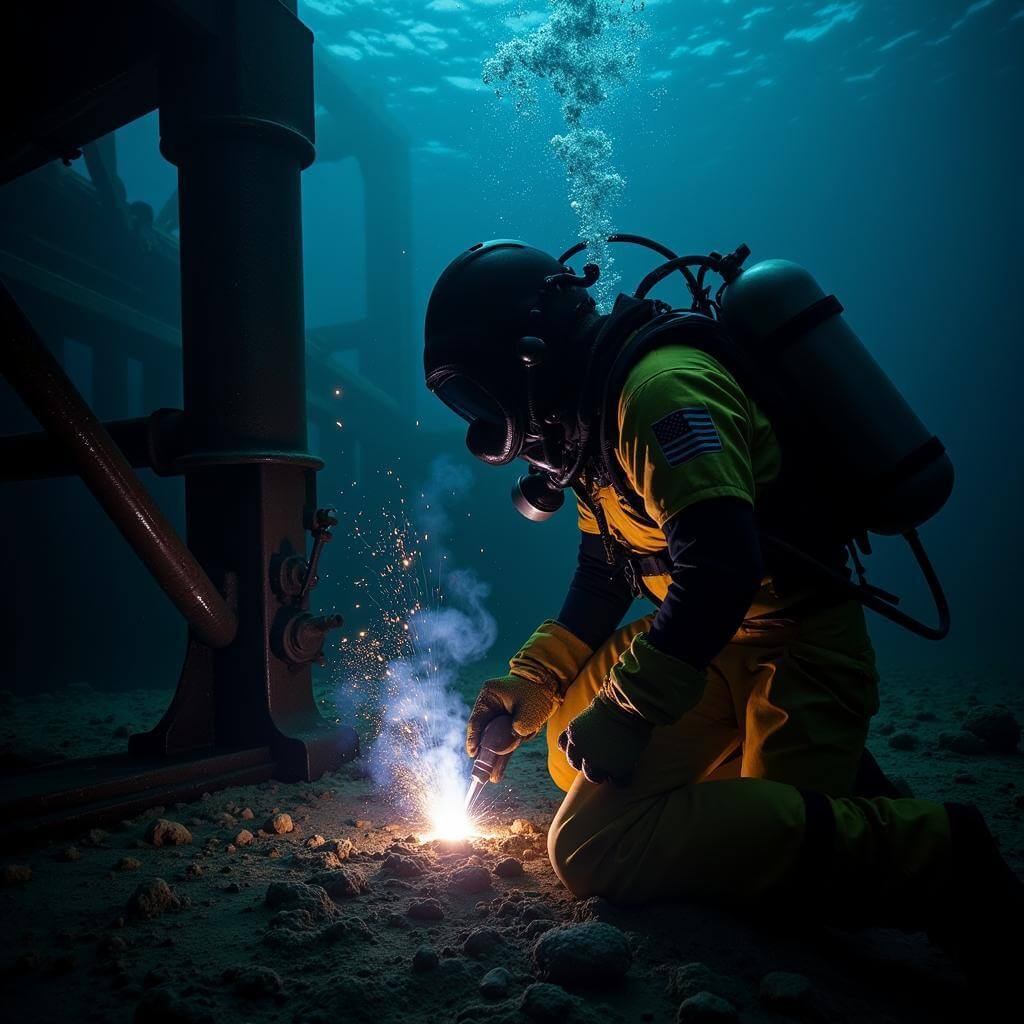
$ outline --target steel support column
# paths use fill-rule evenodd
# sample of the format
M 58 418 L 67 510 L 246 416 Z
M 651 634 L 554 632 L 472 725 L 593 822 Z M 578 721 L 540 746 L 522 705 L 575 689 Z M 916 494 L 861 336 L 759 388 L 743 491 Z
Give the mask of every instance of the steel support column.
M 161 151 L 178 167 L 182 297 L 183 399 L 193 450 L 177 464 L 185 471 L 188 538 L 192 551 L 214 579 L 223 580 L 237 602 L 239 633 L 232 647 L 208 656 L 192 647 L 175 702 L 158 728 L 135 742 L 135 749 L 173 751 L 198 739 L 182 721 L 204 719 L 211 710 L 217 746 L 251 746 L 262 740 L 270 746 L 281 779 L 313 778 L 356 752 L 356 736 L 351 728 L 328 726 L 317 712 L 312 695 L 310 662 L 288 657 L 279 637 L 304 610 L 275 583 L 278 568 L 289 556 L 303 557 L 316 506 L 315 473 L 321 464 L 307 450 L 300 193 L 300 173 L 313 159 L 312 36 L 287 5 L 274 0 L 219 0 L 216 32 L 185 61 L 161 75 Z

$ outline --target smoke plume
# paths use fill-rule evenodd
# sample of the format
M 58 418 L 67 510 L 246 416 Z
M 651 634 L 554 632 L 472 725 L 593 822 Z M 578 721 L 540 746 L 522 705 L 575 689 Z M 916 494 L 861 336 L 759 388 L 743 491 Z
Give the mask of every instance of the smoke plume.
M 465 723 L 469 712 L 456 687 L 460 670 L 484 657 L 496 639 L 496 622 L 485 606 L 490 588 L 469 569 L 450 568 L 450 554 L 444 542 L 451 525 L 451 509 L 466 495 L 473 480 L 469 471 L 443 456 L 432 463 L 429 477 L 421 490 L 413 528 L 422 545 L 418 555 L 427 597 L 407 614 L 401 653 L 388 663 L 383 691 L 379 734 L 370 751 L 371 772 L 376 782 L 387 790 L 407 813 L 429 818 L 438 806 L 460 806 L 466 789 L 469 765 L 464 753 Z

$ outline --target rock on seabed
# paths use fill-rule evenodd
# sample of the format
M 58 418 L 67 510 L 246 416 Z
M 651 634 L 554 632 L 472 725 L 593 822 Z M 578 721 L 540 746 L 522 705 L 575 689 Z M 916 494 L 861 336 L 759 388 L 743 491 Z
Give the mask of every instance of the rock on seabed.
M 524 991 L 520 1005 L 522 1012 L 528 1017 L 543 1024 L 557 1024 L 570 1015 L 574 1005 L 572 997 L 558 985 L 542 982 L 531 985 Z
M 560 983 L 593 986 L 607 985 L 620 979 L 631 968 L 632 954 L 626 935 L 619 929 L 604 922 L 590 922 L 585 924 L 560 926 L 548 930 L 538 939 L 533 949 L 534 961 L 542 978 Z
M 968 713 L 962 724 L 962 728 L 982 741 L 986 748 L 994 752 L 1007 753 L 1015 751 L 1021 738 L 1021 727 L 1013 713 L 1003 706 L 986 706 L 982 705 L 974 708 Z
M 127 901 L 126 910 L 130 917 L 149 919 L 158 917 L 168 910 L 177 909 L 181 904 L 179 899 L 173 892 L 165 880 L 157 877 L 140 884 Z
M 731 1024 L 740 1020 L 738 1013 L 732 1003 L 708 991 L 701 991 L 682 1001 L 677 1014 L 677 1024 Z
M 180 822 L 159 818 L 150 823 L 145 834 L 146 841 L 156 847 L 192 844 L 193 839 L 192 833 Z

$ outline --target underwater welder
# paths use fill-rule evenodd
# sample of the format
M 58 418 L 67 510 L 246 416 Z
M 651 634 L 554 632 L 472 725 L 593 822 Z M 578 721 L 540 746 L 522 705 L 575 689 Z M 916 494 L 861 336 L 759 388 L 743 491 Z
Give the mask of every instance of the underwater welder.
M 926 430 L 847 325 L 839 302 L 795 264 L 773 260 L 742 268 L 750 251 L 682 257 L 640 235 L 611 237 L 653 248 L 667 260 L 601 316 L 588 292 L 600 271 L 589 263 L 580 276 L 567 265 L 583 244 L 556 258 L 514 240 L 476 244 L 449 264 L 431 292 L 424 326 L 427 387 L 468 423 L 467 445 L 475 456 L 496 467 L 522 458 L 530 467 L 512 491 L 516 507 L 531 520 L 550 518 L 573 490 L 581 529 L 577 568 L 558 616 L 543 622 L 510 662 L 510 674 L 484 683 L 467 726 L 467 752 L 476 757 L 487 724 L 510 715 L 515 736 L 503 753 L 547 727 L 550 776 L 567 795 L 549 831 L 549 851 L 555 871 L 572 892 L 630 904 L 677 896 L 752 905 L 780 900 L 813 906 L 835 920 L 928 928 L 973 970 L 1006 961 L 1005 935 L 989 919 L 1022 907 L 1021 889 L 975 809 L 898 796 L 859 795 L 869 721 L 878 708 L 877 675 L 863 605 L 934 640 L 948 631 L 948 607 L 915 529 L 942 507 L 952 488 L 952 467 L 941 443 Z M 870 551 L 869 532 L 905 535 L 939 609 L 939 626 L 928 627 L 896 608 L 896 597 L 866 582 L 860 555 Z M 692 308 L 678 311 L 646 295 L 675 271 L 687 279 Z M 622 627 L 619 623 L 639 595 L 653 600 L 655 612 Z M 707 275 L 723 279 L 713 297 Z

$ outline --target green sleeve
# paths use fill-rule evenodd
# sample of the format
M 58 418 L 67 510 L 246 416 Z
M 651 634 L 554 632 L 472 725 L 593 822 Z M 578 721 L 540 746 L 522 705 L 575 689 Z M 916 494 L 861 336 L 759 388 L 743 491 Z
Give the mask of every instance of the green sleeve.
M 695 351 L 686 360 L 638 380 L 628 380 L 619 405 L 619 458 L 632 486 L 643 499 L 647 513 L 660 527 L 682 510 L 699 501 L 720 497 L 735 497 L 754 504 L 755 483 L 751 457 L 752 418 L 750 402 L 732 376 L 715 359 Z

